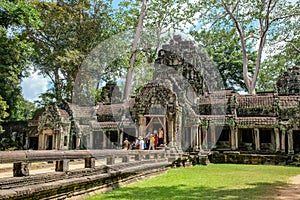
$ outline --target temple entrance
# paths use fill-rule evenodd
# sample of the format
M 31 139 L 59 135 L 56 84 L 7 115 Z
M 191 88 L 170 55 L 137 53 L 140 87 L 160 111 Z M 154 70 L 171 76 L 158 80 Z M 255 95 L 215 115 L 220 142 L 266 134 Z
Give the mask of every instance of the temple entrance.
M 153 132 L 151 131 L 156 130 L 157 130 L 158 132 L 159 128 L 164 128 L 162 129 L 166 130 L 166 120 L 165 115 L 145 115 L 146 119 L 146 130 Z
M 52 150 L 53 148 L 52 149 L 53 143 L 53 136 L 51 135 L 46 136 L 47 139 L 46 140 L 46 150 Z
M 293 131 L 293 146 L 294 152 L 295 154 L 300 153 L 300 130 L 296 130 L 298 131 Z
M 253 129 L 239 129 L 238 138 L 239 149 L 247 151 L 251 151 L 255 145 L 254 141 L 254 136 Z
M 217 126 L 216 129 L 216 133 L 220 133 L 220 135 L 218 139 L 217 137 L 217 141 L 216 145 L 217 149 L 230 149 L 230 128 L 228 127 Z
M 36 150 L 38 150 L 38 137 L 30 137 L 29 140 L 29 149 Z
M 76 135 L 73 135 L 72 138 L 72 149 L 76 149 L 76 143 L 77 139 Z
M 275 140 L 271 137 L 273 136 L 272 133 L 272 129 L 260 129 L 259 139 L 260 143 L 260 149 L 263 151 L 272 151 L 274 149 L 272 140 Z

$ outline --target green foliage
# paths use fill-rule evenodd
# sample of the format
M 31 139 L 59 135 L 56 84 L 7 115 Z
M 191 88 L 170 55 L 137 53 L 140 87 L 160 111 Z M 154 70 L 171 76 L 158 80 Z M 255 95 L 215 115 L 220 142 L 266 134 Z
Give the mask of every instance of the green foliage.
M 59 101 L 63 99 L 70 101 L 72 100 L 74 85 L 81 66 L 88 55 L 98 44 L 107 39 L 118 31 L 115 24 L 112 14 L 111 1 L 107 0 L 99 1 L 82 1 L 78 2 L 70 1 L 46 2 L 32 0 L 31 3 L 40 13 L 44 24 L 40 29 L 33 31 L 28 30 L 28 35 L 34 43 L 34 48 L 37 53 L 34 58 L 35 68 L 39 70 L 44 76 L 48 76 L 53 83 L 54 89 L 55 100 Z
M 300 34 L 295 34 L 299 29 L 298 23 L 300 15 L 300 5 L 299 1 L 278 0 L 272 1 L 271 0 L 263 1 L 258 0 L 252 1 L 232 1 L 228 0 L 220 1 L 210 0 L 208 1 L 202 1 L 198 2 L 198 8 L 200 13 L 204 13 L 199 20 L 198 28 L 208 30 L 213 28 L 215 30 L 230 30 L 234 29 L 239 35 L 239 45 L 244 50 L 243 54 L 243 65 L 244 71 L 243 78 L 249 93 L 255 92 L 255 87 L 257 83 L 257 77 L 262 80 L 259 80 L 261 88 L 271 88 L 271 84 L 269 80 L 273 78 L 272 75 L 268 76 L 263 75 L 276 68 L 266 64 L 262 67 L 263 60 L 269 55 L 279 55 L 280 60 L 286 56 L 281 56 L 277 49 L 282 42 L 287 42 L 293 47 L 297 46 L 297 39 Z M 248 57 L 252 57 L 246 52 L 252 52 L 257 50 L 257 57 L 253 60 Z M 273 75 L 285 68 L 285 66 L 277 66 L 276 73 Z M 251 69 L 251 62 L 255 64 L 255 69 Z M 288 45 L 283 47 L 287 49 Z
M 262 64 L 261 74 L 259 74 L 258 89 L 260 91 L 270 91 L 275 90 L 273 86 L 277 81 L 279 76 L 288 69 L 300 65 L 300 32 L 298 20 L 290 20 L 292 21 L 287 21 L 280 31 L 282 32 L 283 42 L 274 45 L 268 49 L 267 54 L 268 55 Z M 285 34 L 288 33 L 288 35 Z
M 192 35 L 195 39 L 207 52 L 214 62 L 222 77 L 224 86 L 228 89 L 232 89 L 240 91 L 246 91 L 247 89 L 245 84 L 243 80 L 243 65 L 242 50 L 239 44 L 239 39 L 237 34 L 235 30 L 228 30 L 216 28 L 211 28 L 213 29 L 198 31 L 191 31 Z M 253 65 L 256 53 L 253 51 L 247 53 L 251 56 L 249 56 L 249 60 L 251 60 L 250 65 L 251 73 L 254 67 Z
M 195 166 L 187 168 L 175 168 L 171 169 L 165 174 L 144 180 L 144 181 L 128 185 L 103 194 L 100 194 L 87 198 L 87 200 L 106 199 L 150 199 L 174 199 L 178 200 L 183 199 L 272 199 L 278 197 L 278 187 L 288 187 L 288 178 L 298 174 L 298 168 L 294 167 L 280 166 L 254 165 L 240 165 L 212 164 L 207 166 Z
M 23 31 L 24 28 L 32 29 L 38 27 L 41 23 L 39 20 L 39 13 L 31 7 L 27 2 L 19 1 L 14 3 L 10 1 L 2 0 L 0 2 L 0 68 L 0 94 L 9 107 L 7 111 L 9 114 L 9 120 L 20 120 L 26 118 L 30 115 L 27 111 L 28 102 L 23 99 L 21 92 L 20 82 L 22 78 L 27 76 L 30 62 L 30 58 L 34 52 L 31 43 L 27 41 L 26 36 Z
M 4 100 L 3 102 L 3 99 L 0 95 L 0 125 L 2 121 L 3 123 L 3 119 L 5 119 L 8 115 L 9 114 L 5 111 L 8 109 L 8 106 Z M 1 134 L 3 130 L 1 124 L 0 127 L 0 134 Z

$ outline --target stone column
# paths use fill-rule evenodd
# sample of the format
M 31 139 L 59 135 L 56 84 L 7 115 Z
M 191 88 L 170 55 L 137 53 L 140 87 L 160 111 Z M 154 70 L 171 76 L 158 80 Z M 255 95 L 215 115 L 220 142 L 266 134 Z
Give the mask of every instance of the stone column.
M 106 132 L 103 130 L 101 134 L 102 134 L 102 148 L 105 149 L 106 147 L 106 140 L 107 142 L 106 136 Z
M 174 145 L 175 140 L 174 125 L 174 117 L 172 115 L 168 115 L 167 118 L 167 126 L 168 138 L 170 146 L 173 147 Z M 166 140 L 166 137 L 164 137 L 164 140 Z M 163 131 L 166 132 L 166 130 Z M 166 141 L 163 142 L 166 143 Z
M 144 115 L 139 115 L 138 118 L 139 122 L 138 120 L 139 124 L 139 128 L 138 132 L 139 136 L 143 136 L 143 137 L 147 134 L 145 133 L 146 131 L 146 117 L 142 116 Z
M 285 152 L 285 142 L 286 130 L 284 129 L 282 129 L 281 136 L 281 150 L 284 154 Z
M 197 125 L 193 125 L 191 128 L 191 143 L 192 147 L 194 147 L 198 148 L 198 143 L 197 145 L 198 141 L 197 142 L 198 138 L 198 129 Z
M 69 170 L 69 160 L 58 160 L 60 161 L 56 161 L 55 171 L 65 172 Z
M 259 151 L 260 149 L 260 140 L 259 129 L 258 128 L 254 128 L 254 132 L 255 142 L 256 149 L 255 150 Z
M 288 135 L 288 154 L 294 154 L 293 143 L 293 131 L 291 128 L 289 131 L 288 129 L 287 135 L 288 133 L 287 137 Z
M 197 126 L 198 131 L 197 136 L 197 147 L 200 151 L 202 148 L 202 143 L 201 136 L 202 134 L 201 127 Z
M 25 147 L 26 150 L 29 149 L 29 136 L 30 135 L 26 134 L 26 138 Z
M 275 143 L 276 147 L 275 145 L 275 150 L 276 152 L 280 151 L 280 140 L 279 129 L 278 128 L 274 128 L 275 139 Z
M 216 128 L 214 124 L 210 124 L 210 129 L 209 127 L 210 131 L 211 136 L 210 134 L 211 139 L 210 144 L 210 148 L 212 149 L 216 147 Z
M 93 132 L 90 132 L 89 135 L 90 136 L 89 141 L 89 145 L 90 149 L 93 149 L 94 147 L 94 136 Z
M 208 149 L 207 133 L 207 126 L 202 126 L 202 131 L 201 131 L 203 136 L 202 147 L 204 149 Z
M 115 164 L 115 157 L 113 155 L 106 158 L 106 163 L 107 165 L 111 165 Z
M 122 157 L 122 162 L 126 162 L 124 163 L 129 162 L 130 158 L 129 155 L 126 155 Z
M 90 168 L 94 169 L 95 167 L 95 158 L 91 157 L 87 157 L 86 159 L 85 157 L 85 168 Z
M 238 147 L 238 141 L 237 132 L 237 128 L 234 127 L 230 127 L 230 145 L 232 150 L 236 150 Z
M 39 132 L 38 139 L 38 150 L 43 150 L 44 148 L 43 149 L 44 145 L 44 134 L 41 132 Z
M 22 162 L 15 162 L 17 163 L 13 163 L 13 177 L 16 177 L 29 176 L 29 174 L 28 163 Z

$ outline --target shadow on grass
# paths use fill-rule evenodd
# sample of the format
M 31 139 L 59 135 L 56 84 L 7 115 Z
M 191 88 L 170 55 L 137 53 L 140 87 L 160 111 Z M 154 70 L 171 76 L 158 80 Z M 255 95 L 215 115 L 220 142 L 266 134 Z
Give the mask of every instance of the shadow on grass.
M 283 182 L 270 183 L 258 182 L 260 183 L 250 184 L 248 185 L 252 188 L 236 189 L 215 188 L 203 187 L 190 187 L 187 183 L 187 185 L 170 186 L 152 187 L 147 188 L 133 187 L 127 187 L 121 188 L 117 191 L 106 193 L 105 196 L 91 199 L 124 199 L 147 200 L 151 200 L 164 199 L 164 200 L 199 199 L 273 199 L 277 196 L 279 187 L 287 186 L 287 184 Z

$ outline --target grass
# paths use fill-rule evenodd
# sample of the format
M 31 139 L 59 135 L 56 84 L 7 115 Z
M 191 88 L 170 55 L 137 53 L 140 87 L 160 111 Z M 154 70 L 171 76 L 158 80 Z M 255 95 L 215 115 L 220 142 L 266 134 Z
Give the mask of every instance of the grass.
M 110 192 L 99 194 L 86 199 L 88 200 L 109 199 L 128 199 L 155 200 L 159 199 L 163 200 L 200 199 L 271 199 L 276 196 L 276 188 L 280 186 L 286 186 L 288 182 L 288 178 L 295 175 L 300 174 L 300 169 L 295 167 L 281 166 L 253 165 L 240 165 L 218 164 L 212 164 L 207 166 L 195 166 L 187 168 L 174 168 L 169 170 L 166 174 L 162 175 L 126 186 L 126 187 L 116 189 Z

